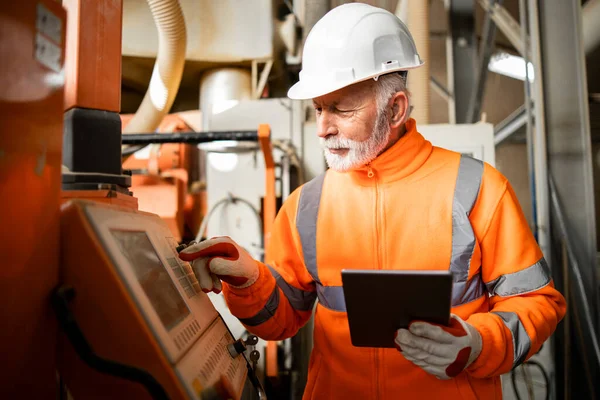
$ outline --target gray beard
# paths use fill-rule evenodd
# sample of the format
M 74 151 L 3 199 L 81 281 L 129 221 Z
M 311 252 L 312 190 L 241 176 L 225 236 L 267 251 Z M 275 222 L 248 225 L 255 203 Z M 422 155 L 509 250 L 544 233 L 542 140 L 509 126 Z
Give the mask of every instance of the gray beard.
M 381 110 L 378 114 L 371 136 L 366 141 L 356 141 L 343 138 L 334 137 L 320 140 L 324 153 L 325 158 L 329 168 L 339 172 L 345 172 L 362 167 L 372 161 L 384 150 L 388 143 L 391 131 L 386 112 Z M 347 148 L 350 150 L 344 155 L 337 155 L 330 152 L 327 148 Z

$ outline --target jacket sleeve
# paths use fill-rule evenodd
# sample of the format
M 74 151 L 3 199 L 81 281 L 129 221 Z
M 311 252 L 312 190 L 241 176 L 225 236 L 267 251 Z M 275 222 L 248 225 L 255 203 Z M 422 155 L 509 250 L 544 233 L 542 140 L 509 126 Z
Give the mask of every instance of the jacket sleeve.
M 522 363 L 539 351 L 541 346 L 553 333 L 566 311 L 566 302 L 562 295 L 555 289 L 549 268 L 523 214 L 513 189 L 504 177 L 504 186 L 494 208 L 480 243 L 481 251 L 481 269 L 482 277 L 490 297 L 490 312 L 472 314 L 467 321 L 478 329 L 482 336 L 483 346 L 481 354 L 468 370 L 471 375 L 481 378 L 503 374 Z
M 237 317 L 250 332 L 266 340 L 281 340 L 294 336 L 299 329 L 304 326 L 311 316 L 316 297 L 316 291 L 314 282 L 304 265 L 300 241 L 295 224 L 295 219 L 300 189 L 297 189 L 286 201 L 275 220 L 268 251 L 269 259 L 265 260 L 266 264 L 256 261 L 259 272 L 258 280 L 249 287 L 241 289 L 232 287 L 224 283 L 224 293 L 226 301 L 233 315 Z

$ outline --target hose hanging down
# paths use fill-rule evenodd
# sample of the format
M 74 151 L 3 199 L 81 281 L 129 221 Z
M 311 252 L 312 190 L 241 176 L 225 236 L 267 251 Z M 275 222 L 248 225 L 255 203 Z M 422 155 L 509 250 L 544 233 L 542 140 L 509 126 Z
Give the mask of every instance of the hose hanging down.
M 181 82 L 186 53 L 186 30 L 185 23 L 179 0 L 147 0 L 158 31 L 158 49 L 157 56 L 149 86 L 142 103 L 133 117 L 124 130 L 124 132 L 152 132 L 156 130 L 165 115 L 170 111 Z

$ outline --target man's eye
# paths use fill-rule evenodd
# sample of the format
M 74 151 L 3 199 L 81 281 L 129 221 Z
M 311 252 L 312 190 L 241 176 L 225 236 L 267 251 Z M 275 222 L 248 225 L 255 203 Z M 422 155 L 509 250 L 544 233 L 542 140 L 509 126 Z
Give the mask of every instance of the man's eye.
M 315 107 L 315 111 L 318 115 L 319 114 L 322 112 L 322 108 L 320 107 Z

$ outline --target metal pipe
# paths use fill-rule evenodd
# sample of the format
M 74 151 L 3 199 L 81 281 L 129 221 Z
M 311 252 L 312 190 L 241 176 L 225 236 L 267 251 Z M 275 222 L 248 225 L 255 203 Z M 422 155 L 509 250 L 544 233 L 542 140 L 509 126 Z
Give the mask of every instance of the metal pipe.
M 511 136 L 522 127 L 526 122 L 526 118 L 525 107 L 526 106 L 522 105 L 497 125 L 494 129 L 494 142 L 496 146 L 500 144 Z
M 433 89 L 442 97 L 447 101 L 451 101 L 453 96 L 452 95 L 447 88 L 446 88 L 436 79 L 432 76 L 431 78 L 430 76 L 430 87 Z
M 523 41 L 520 31 L 521 28 L 519 24 L 505 8 L 498 3 L 494 4 L 491 0 L 478 0 L 478 2 L 483 9 L 489 14 L 499 29 L 503 32 L 506 37 L 519 53 L 519 54 L 523 54 L 524 50 L 528 44 L 528 40 Z
M 164 143 L 180 143 L 195 144 L 212 142 L 217 141 L 235 141 L 258 142 L 258 134 L 256 130 L 250 130 L 246 131 L 226 131 L 204 132 L 190 132 L 182 133 L 178 132 L 165 134 L 146 133 L 126 134 L 122 135 L 122 144 L 133 145 L 166 144 Z
M 530 49 L 527 45 L 524 49 L 523 56 L 525 63 L 525 79 L 524 83 L 525 101 L 526 133 L 527 156 L 528 166 L 528 174 L 530 186 L 530 191 L 532 199 L 532 214 L 534 235 L 537 241 L 538 236 L 537 227 L 536 190 L 535 189 L 536 185 L 535 178 L 534 155 L 533 128 L 531 96 L 531 82 L 528 68 L 530 57 Z M 526 0 L 519 0 L 519 9 L 521 29 L 521 35 L 523 43 L 527 43 L 528 31 L 528 14 Z
M 544 100 L 543 75 L 541 51 L 538 0 L 528 0 L 529 9 L 530 47 L 532 64 L 534 68 L 533 95 L 535 102 L 534 114 L 535 128 L 533 135 L 533 147 L 535 191 L 537 214 L 537 221 L 538 243 L 550 266 L 552 266 L 550 246 L 550 221 L 548 175 L 548 168 Z
M 449 38 L 447 42 L 447 55 L 448 89 L 453 95 L 453 99 L 449 103 L 449 122 L 463 124 L 468 122 L 467 117 L 470 99 L 475 84 L 477 56 L 477 41 L 475 33 L 475 5 L 473 0 L 448 0 Z
M 564 364 L 563 369 L 564 373 L 563 377 L 564 387 L 564 400 L 570 400 L 570 376 L 572 372 L 570 368 L 571 360 L 571 339 L 570 335 L 571 327 L 571 315 L 570 311 L 571 297 L 569 271 L 568 250 L 566 241 L 562 240 L 562 273 L 563 287 L 562 291 L 567 303 L 567 311 L 564 317 L 563 324 L 563 340 Z
M 163 118 L 170 110 L 174 101 L 180 85 L 186 56 L 186 26 L 179 0 L 147 0 L 149 6 L 158 31 L 158 52 L 148 89 L 142 102 L 136 113 L 124 130 L 124 132 L 153 131 L 158 127 Z
M 578 290 L 571 292 L 580 296 L 581 311 L 583 312 L 583 319 L 587 326 L 587 330 L 591 339 L 591 351 L 599 367 L 600 365 L 600 345 L 598 341 L 599 335 L 594 326 L 592 313 L 589 306 L 585 287 L 579 264 L 575 256 L 573 247 L 570 241 L 565 220 L 564 214 L 561 207 L 556 187 L 554 180 L 550 176 L 549 185 L 551 195 L 552 207 L 554 211 L 558 225 L 559 231 L 565 244 L 566 244 L 568 257 L 571 267 L 570 271 L 573 273 Z
M 479 52 L 478 67 L 476 81 L 471 94 L 467 116 L 467 122 L 474 123 L 480 118 L 482 101 L 484 95 L 489 63 L 495 47 L 495 39 L 497 30 L 496 25 L 491 16 L 491 12 L 487 12 L 484 19 L 482 39 Z M 491 0 L 501 5 L 503 0 Z

